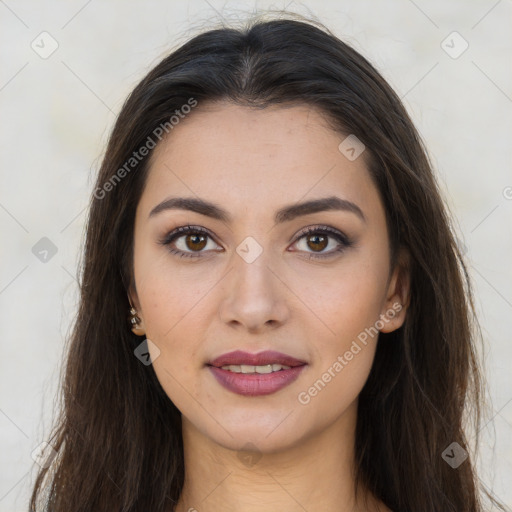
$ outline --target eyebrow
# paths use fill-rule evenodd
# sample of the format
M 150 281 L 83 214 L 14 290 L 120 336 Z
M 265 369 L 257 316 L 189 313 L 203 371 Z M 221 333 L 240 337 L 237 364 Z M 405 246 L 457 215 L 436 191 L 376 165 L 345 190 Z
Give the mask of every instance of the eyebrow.
M 277 211 L 274 217 L 275 224 L 277 224 L 289 221 L 301 216 L 324 211 L 345 211 L 353 213 L 359 217 L 362 221 L 366 222 L 366 218 L 361 208 L 352 202 L 335 196 L 327 197 L 289 205 L 282 208 Z M 216 204 L 202 199 L 190 197 L 171 197 L 160 203 L 151 210 L 149 218 L 153 217 L 163 211 L 177 209 L 182 209 L 198 213 L 229 224 L 232 220 L 231 215 L 224 209 Z

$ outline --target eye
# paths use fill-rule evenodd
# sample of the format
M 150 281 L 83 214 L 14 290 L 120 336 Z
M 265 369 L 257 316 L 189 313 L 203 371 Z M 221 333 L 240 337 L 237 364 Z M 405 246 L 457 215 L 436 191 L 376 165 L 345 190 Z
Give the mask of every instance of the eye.
M 164 237 L 159 243 L 168 247 L 168 251 L 181 257 L 200 257 L 204 251 L 202 250 L 208 247 L 208 242 L 212 241 L 214 245 L 218 245 L 212 240 L 212 237 L 207 230 L 198 226 L 183 226 L 174 230 Z
M 353 241 L 343 233 L 327 226 L 312 226 L 304 229 L 299 235 L 294 244 L 301 242 L 305 241 L 299 249 L 309 253 L 308 259 L 315 258 L 328 258 L 340 253 L 349 247 L 353 245 Z M 323 252 L 327 247 L 331 247 L 331 250 Z M 311 248 L 313 252 L 307 251 Z

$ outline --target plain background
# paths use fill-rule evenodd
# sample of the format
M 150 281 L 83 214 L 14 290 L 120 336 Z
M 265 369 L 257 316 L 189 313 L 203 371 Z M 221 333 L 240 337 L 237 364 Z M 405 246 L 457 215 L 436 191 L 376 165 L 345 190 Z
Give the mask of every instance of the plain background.
M 492 401 L 488 417 L 482 429 L 481 477 L 510 507 L 512 498 L 512 430 L 512 273 L 509 266 L 512 249 L 512 174 L 511 170 L 512 96 L 512 4 L 510 0 L 447 1 L 443 0 L 400 0 L 382 1 L 330 0 L 276 3 L 205 0 L 179 1 L 31 1 L 0 0 L 0 68 L 1 136 L 0 225 L 1 229 L 0 308 L 2 336 L 0 366 L 0 511 L 24 512 L 35 473 L 31 453 L 47 437 L 55 401 L 64 343 L 77 307 L 76 275 L 87 205 L 110 128 L 128 92 L 159 59 L 201 29 L 224 18 L 229 23 L 257 9 L 283 8 L 315 17 L 372 61 L 402 98 L 427 145 L 449 207 L 455 217 L 458 236 L 465 251 L 475 289 L 476 302 L 486 342 L 486 370 Z M 37 257 L 42 237 L 49 238 L 57 252 Z

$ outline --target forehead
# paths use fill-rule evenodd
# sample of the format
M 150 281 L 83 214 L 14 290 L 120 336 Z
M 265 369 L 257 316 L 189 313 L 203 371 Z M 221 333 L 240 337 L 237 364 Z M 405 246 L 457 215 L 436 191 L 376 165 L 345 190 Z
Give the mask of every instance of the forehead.
M 243 211 L 249 208 L 276 209 L 281 204 L 335 194 L 354 202 L 364 204 L 366 209 L 381 208 L 379 198 L 366 166 L 364 151 L 359 158 L 351 161 L 337 148 L 347 135 L 334 131 L 320 110 L 308 105 L 276 106 L 259 109 L 235 105 L 227 102 L 200 104 L 192 113 L 175 125 L 169 135 L 153 150 L 145 189 L 139 207 L 149 212 L 155 203 L 169 196 L 194 195 L 230 205 L 232 211 Z

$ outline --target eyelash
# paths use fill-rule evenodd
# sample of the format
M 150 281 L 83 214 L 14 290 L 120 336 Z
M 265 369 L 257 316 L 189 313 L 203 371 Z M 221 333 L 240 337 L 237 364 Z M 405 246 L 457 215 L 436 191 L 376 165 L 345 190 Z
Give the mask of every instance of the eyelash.
M 326 235 L 334 239 L 340 244 L 337 248 L 326 253 L 309 253 L 309 259 L 323 259 L 331 257 L 342 252 L 347 248 L 353 246 L 353 241 L 342 233 L 327 226 L 309 226 L 301 231 L 293 243 L 294 244 L 306 236 L 313 234 Z M 202 257 L 201 252 L 191 253 L 170 247 L 170 244 L 177 239 L 189 234 L 200 234 L 213 238 L 209 231 L 202 227 L 187 225 L 178 228 L 166 235 L 163 239 L 159 240 L 160 245 L 168 246 L 169 252 L 180 257 L 193 258 Z

